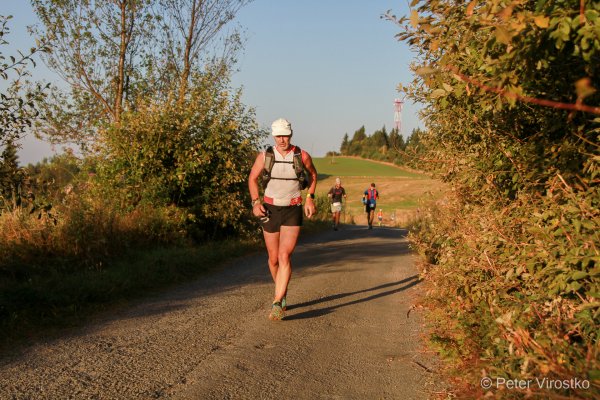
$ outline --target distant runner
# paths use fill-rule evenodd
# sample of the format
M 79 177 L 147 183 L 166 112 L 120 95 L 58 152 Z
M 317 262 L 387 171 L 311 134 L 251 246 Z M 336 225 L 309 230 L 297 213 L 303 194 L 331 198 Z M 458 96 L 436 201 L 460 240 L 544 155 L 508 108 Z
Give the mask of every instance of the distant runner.
M 376 206 L 376 200 L 379 199 L 379 194 L 375 187 L 375 183 L 371 183 L 370 188 L 366 189 L 363 195 L 363 203 L 365 206 L 365 210 L 367 214 L 368 229 L 372 229 L 372 227 Z
M 331 205 L 331 210 L 333 217 L 333 228 L 336 232 L 339 226 L 340 216 L 342 209 L 342 202 L 346 197 L 345 189 L 341 186 L 341 182 L 340 178 L 336 178 L 334 186 L 329 190 L 328 195 L 330 199 Z
M 287 289 L 292 271 L 291 256 L 295 248 L 303 220 L 302 207 L 302 183 L 309 181 L 308 193 L 304 209 L 305 216 L 310 219 L 316 212 L 314 197 L 317 181 L 317 173 L 310 154 L 291 144 L 291 138 L 293 133 L 291 125 L 287 120 L 280 118 L 272 123 L 271 128 L 275 143 L 274 147 L 258 154 L 250 173 L 248 186 L 252 202 L 252 211 L 254 216 L 261 217 L 264 239 L 268 254 L 268 265 L 275 284 L 275 292 L 269 319 L 274 320 L 282 320 L 287 306 Z M 265 187 L 263 201 L 260 200 L 258 179 L 262 176 Z M 266 167 L 266 161 L 269 161 L 270 171 Z M 306 168 L 310 176 L 303 175 Z
M 383 213 L 382 209 L 379 209 L 379 211 L 377 215 L 378 219 L 379 226 L 381 227 L 382 225 L 383 217 Z

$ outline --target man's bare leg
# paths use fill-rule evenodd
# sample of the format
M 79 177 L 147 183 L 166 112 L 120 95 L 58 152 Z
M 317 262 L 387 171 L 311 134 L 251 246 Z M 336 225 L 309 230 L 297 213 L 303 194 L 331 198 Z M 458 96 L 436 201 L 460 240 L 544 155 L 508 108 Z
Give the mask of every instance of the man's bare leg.
M 278 255 L 279 247 L 280 233 L 278 232 L 270 233 L 263 230 L 263 234 L 268 254 L 268 263 L 269 269 L 273 280 L 275 284 L 276 281 L 277 273 L 279 265 Z
M 274 302 L 278 302 L 285 296 L 291 275 L 292 271 L 291 260 L 291 256 L 295 248 L 299 236 L 300 226 L 281 226 L 279 233 L 274 233 L 264 232 L 264 236 L 269 256 L 269 267 L 275 283 L 275 293 Z

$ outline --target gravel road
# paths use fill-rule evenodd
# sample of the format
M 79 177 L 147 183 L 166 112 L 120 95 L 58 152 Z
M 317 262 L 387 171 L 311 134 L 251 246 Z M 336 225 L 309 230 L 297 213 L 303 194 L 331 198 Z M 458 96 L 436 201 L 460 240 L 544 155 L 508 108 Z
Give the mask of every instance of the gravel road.
M 426 399 L 433 388 L 432 359 L 422 351 L 421 320 L 418 313 L 406 314 L 423 289 L 402 230 L 382 227 L 369 230 L 362 226 L 346 226 L 339 230 L 303 238 L 293 257 L 294 271 L 288 293 L 289 307 L 285 321 L 274 322 L 267 319 L 273 290 L 264 253 L 238 259 L 210 277 L 189 283 L 103 316 L 89 325 L 63 337 L 35 344 L 0 358 L 0 399 L 144 399 L 161 398 L 184 399 Z

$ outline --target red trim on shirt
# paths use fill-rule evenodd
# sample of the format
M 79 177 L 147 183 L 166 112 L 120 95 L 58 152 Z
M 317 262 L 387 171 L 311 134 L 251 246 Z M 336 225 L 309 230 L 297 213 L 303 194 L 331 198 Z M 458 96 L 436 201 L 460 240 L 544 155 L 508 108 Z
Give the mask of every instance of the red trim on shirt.
M 290 200 L 290 206 L 301 204 L 302 204 L 302 197 L 300 196 Z M 274 199 L 267 196 L 264 196 L 263 199 L 264 202 L 271 205 L 274 205 Z

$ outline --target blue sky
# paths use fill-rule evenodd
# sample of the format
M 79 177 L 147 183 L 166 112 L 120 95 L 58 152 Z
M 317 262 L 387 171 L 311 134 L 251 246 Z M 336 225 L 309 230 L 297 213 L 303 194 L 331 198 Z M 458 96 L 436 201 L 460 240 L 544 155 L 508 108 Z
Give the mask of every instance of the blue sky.
M 394 98 L 398 97 L 397 84 L 411 81 L 409 65 L 413 56 L 406 46 L 394 39 L 399 27 L 379 17 L 390 9 L 397 15 L 407 14 L 407 2 L 386 0 L 255 0 L 238 13 L 237 23 L 245 29 L 246 46 L 239 58 L 238 71 L 233 77 L 233 86 L 243 86 L 243 103 L 256 108 L 256 116 L 261 127 L 269 127 L 272 120 L 283 116 L 290 121 L 294 129 L 293 142 L 316 156 L 323 156 L 328 150 L 338 150 L 345 132 L 352 138 L 354 131 L 364 125 L 368 134 L 384 126 L 389 130 L 394 126 Z M 11 35 L 7 38 L 11 45 L 2 49 L 12 55 L 14 48 L 27 49 L 34 41 L 27 35 L 26 26 L 37 22 L 28 1 L 0 0 L 3 15 L 12 14 Z M 35 162 L 61 149 L 52 149 L 48 144 L 26 137 L 19 157 L 22 163 Z M 406 137 L 415 127 L 422 126 L 417 117 L 418 107 L 407 101 L 402 112 L 402 132 Z M 36 77 L 53 81 L 59 80 L 40 63 L 34 72 Z

